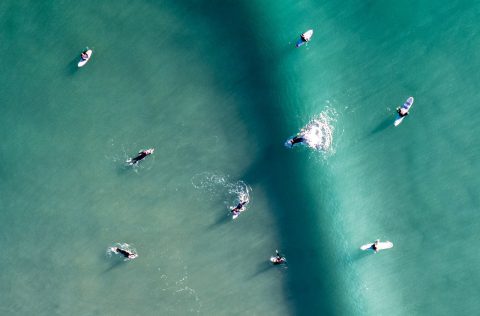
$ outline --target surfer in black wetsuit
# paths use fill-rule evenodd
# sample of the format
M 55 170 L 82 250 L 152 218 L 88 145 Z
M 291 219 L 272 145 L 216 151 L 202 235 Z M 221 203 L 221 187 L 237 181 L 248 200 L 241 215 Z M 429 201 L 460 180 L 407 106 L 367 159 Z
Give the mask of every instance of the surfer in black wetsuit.
M 136 258 L 138 255 L 128 250 L 122 249 L 118 247 L 111 247 L 112 251 L 118 254 L 120 254 L 124 256 L 125 258 L 132 259 Z
M 152 147 L 151 149 L 145 150 L 140 151 L 137 156 L 128 160 L 127 159 L 127 164 L 128 163 L 131 165 L 137 164 L 137 163 L 145 158 L 149 155 L 153 153 L 154 151 L 154 149 Z
M 294 147 L 292 146 L 298 143 L 301 143 L 307 140 L 302 136 L 298 136 L 298 135 L 296 136 L 289 141 L 291 146 Z
M 240 202 L 236 207 L 231 210 L 231 213 L 234 215 L 238 215 L 242 210 L 243 212 L 244 206 L 249 202 L 247 199 L 246 201 Z
M 371 248 L 375 253 L 378 252 L 378 246 L 379 240 L 377 240 L 372 244 Z
M 398 113 L 400 117 L 404 117 L 408 115 L 409 115 L 408 111 L 402 112 L 402 108 L 398 107 L 400 108 L 397 108 L 397 113 Z
M 273 263 L 274 264 L 276 265 L 281 264 L 286 262 L 285 256 L 284 258 L 278 251 L 277 249 L 276 251 L 276 255 L 272 261 Z

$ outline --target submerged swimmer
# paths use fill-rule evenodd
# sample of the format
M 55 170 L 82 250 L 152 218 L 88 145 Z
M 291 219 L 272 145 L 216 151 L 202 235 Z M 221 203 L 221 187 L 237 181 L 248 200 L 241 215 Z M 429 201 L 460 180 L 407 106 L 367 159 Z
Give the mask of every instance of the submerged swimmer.
M 273 264 L 275 265 L 282 264 L 286 262 L 286 258 L 281 255 L 278 251 L 277 249 L 275 257 L 271 257 L 270 259 Z
M 138 257 L 138 254 L 135 253 L 129 250 L 124 249 L 117 247 L 111 247 L 110 250 L 117 254 L 120 254 L 124 256 L 125 258 L 130 259 L 134 259 Z
M 131 165 L 137 164 L 137 163 L 145 158 L 154 152 L 154 149 L 152 148 L 149 149 L 140 151 L 135 158 L 131 158 L 126 162 L 129 163 Z

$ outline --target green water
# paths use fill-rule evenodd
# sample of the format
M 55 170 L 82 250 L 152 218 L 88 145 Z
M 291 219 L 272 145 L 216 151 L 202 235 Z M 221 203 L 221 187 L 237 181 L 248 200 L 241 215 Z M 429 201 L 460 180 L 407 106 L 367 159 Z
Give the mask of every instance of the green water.
M 0 104 L 1 156 L 0 239 L 4 255 L 0 265 L 0 314 L 5 315 L 471 315 L 479 313 L 478 291 L 480 255 L 474 246 L 479 236 L 479 120 L 475 115 L 477 96 L 480 4 L 470 1 L 343 1 L 127 1 L 91 2 L 54 1 L 4 1 L 0 3 Z M 320 113 L 332 115 L 333 146 L 326 154 L 306 148 L 285 149 L 283 142 Z M 227 192 L 242 181 L 251 188 L 249 208 L 234 222 L 226 216 L 236 197 Z M 138 259 L 126 263 L 105 253 L 116 242 L 130 242 L 140 254 Z M 410 96 L 416 97 L 412 112 L 399 127 L 393 128 L 394 110 Z M 394 248 L 374 255 L 361 252 L 358 247 L 377 238 L 394 242 Z M 133 170 L 122 163 L 140 149 L 154 147 L 156 153 Z M 277 247 L 287 255 L 287 267 L 271 267 L 267 261 Z M 95 50 L 90 62 L 81 70 L 76 67 L 80 51 L 87 45 Z M 315 32 L 311 44 L 294 49 L 298 35 L 311 27 Z

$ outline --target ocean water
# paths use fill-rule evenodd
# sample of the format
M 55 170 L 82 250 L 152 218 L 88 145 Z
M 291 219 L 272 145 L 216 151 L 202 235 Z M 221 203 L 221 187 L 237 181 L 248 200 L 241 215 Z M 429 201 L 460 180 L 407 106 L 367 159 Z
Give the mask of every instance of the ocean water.
M 3 252 L 0 280 L 0 315 L 478 315 L 480 255 L 474 246 L 479 237 L 479 120 L 475 115 L 477 104 L 479 25 L 480 4 L 473 1 L 343 1 L 150 1 L 50 2 L 5 0 L 0 3 L 0 49 L 1 157 L 0 240 Z M 314 130 L 322 146 L 285 148 L 284 142 L 301 130 Z M 115 243 L 128 243 L 140 254 L 138 258 L 127 262 L 106 252 Z M 396 109 L 411 95 L 416 98 L 410 114 L 399 127 L 392 127 Z M 377 239 L 393 241 L 395 248 L 375 254 L 360 251 L 359 246 Z M 155 153 L 133 169 L 123 163 L 141 149 L 155 147 Z M 235 222 L 229 216 L 229 209 L 245 194 L 251 202 Z M 77 69 L 79 52 L 88 45 L 95 52 L 86 67 Z M 289 264 L 277 268 L 267 261 L 277 248 L 286 256 Z M 314 28 L 312 41 L 298 49 L 294 47 L 300 33 Z

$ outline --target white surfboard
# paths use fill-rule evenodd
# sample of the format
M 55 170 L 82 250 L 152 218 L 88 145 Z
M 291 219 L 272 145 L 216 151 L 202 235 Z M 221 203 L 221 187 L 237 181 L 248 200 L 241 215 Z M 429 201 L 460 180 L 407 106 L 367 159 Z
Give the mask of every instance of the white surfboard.
M 413 97 L 409 97 L 406 101 L 401 108 L 406 110 L 407 113 L 413 104 L 414 100 L 414 98 Z M 396 118 L 394 122 L 394 126 L 398 126 L 403 120 L 405 117 L 406 116 L 401 117 L 397 112 L 397 114 Z
M 78 63 L 78 67 L 83 67 L 90 59 L 93 53 L 94 52 L 90 49 L 88 49 L 85 53 L 87 54 L 88 58 L 86 60 L 80 59 L 80 61 Z
M 379 242 L 377 245 L 377 251 L 388 249 L 392 248 L 393 247 L 393 243 L 389 241 L 384 241 L 386 242 Z M 374 243 L 370 243 L 361 246 L 360 249 L 365 251 L 366 250 L 371 249 Z
M 313 35 L 313 30 L 309 30 L 305 32 L 301 35 L 301 38 L 297 41 L 296 46 L 297 47 L 299 47 L 303 45 L 309 41 Z M 303 40 L 304 39 L 306 40 Z
M 305 39 L 305 40 L 309 41 L 313 35 L 313 30 L 310 30 L 306 31 L 306 32 L 302 34 Z
M 244 210 L 245 212 L 245 207 L 242 207 L 237 213 L 232 215 L 232 219 L 236 219 Z M 232 211 L 234 208 L 235 207 L 231 207 Z

